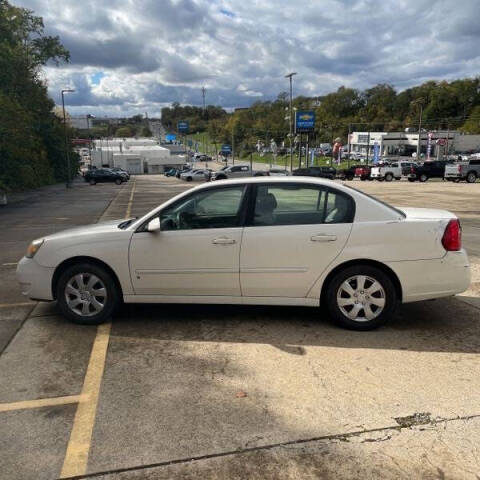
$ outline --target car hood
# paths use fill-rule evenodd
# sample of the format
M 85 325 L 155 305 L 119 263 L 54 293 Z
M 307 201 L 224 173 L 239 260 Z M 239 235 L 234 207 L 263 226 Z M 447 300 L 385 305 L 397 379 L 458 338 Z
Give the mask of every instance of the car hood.
M 44 237 L 41 237 L 47 241 L 52 240 L 59 239 L 67 237 L 86 236 L 93 234 L 112 232 L 119 232 L 123 231 L 117 227 L 123 221 L 126 219 L 120 219 L 118 220 L 111 220 L 94 224 L 91 224 L 77 227 L 60 231 Z
M 457 218 L 455 214 L 446 210 L 435 209 L 423 208 L 399 207 L 395 207 L 406 215 L 407 219 L 450 219 Z

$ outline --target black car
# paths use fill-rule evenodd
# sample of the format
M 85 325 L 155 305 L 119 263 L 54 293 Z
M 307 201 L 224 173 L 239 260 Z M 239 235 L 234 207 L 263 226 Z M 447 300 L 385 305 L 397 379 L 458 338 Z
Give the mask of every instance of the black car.
M 96 183 L 115 182 L 118 186 L 122 183 L 127 181 L 126 177 L 123 173 L 112 171 L 111 169 L 104 168 L 100 169 L 89 170 L 84 177 L 86 182 L 90 182 L 90 185 L 95 185 Z
M 298 176 L 309 176 L 333 179 L 336 177 L 336 169 L 332 167 L 323 166 L 321 167 L 315 167 L 299 168 L 293 171 L 291 175 Z
M 346 169 L 337 170 L 337 178 L 341 179 L 342 180 L 348 180 L 350 181 L 354 179 L 356 173 L 356 169 L 360 167 L 363 167 L 365 165 L 353 165 Z
M 408 180 L 411 182 L 418 180 L 421 182 L 424 182 L 431 178 L 444 178 L 445 165 L 451 162 L 441 161 L 426 161 L 422 164 L 419 164 L 408 167 L 404 167 L 402 170 L 402 174 L 407 176 Z

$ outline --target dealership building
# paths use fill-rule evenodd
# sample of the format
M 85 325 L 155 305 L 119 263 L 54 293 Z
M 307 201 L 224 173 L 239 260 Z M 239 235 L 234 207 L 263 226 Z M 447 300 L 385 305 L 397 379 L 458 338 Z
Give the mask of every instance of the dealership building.
M 94 141 L 94 147 L 91 153 L 91 165 L 96 168 L 107 167 L 111 168 L 116 167 L 122 168 L 132 174 L 155 174 L 162 173 L 171 168 L 179 167 L 185 163 L 185 157 L 171 154 L 170 150 L 159 145 L 158 142 L 150 138 L 109 138 Z
M 417 151 L 417 146 L 419 138 L 419 132 L 410 132 L 408 128 L 405 132 L 353 132 L 350 136 L 349 140 L 350 146 L 350 152 L 365 155 L 373 156 L 375 145 L 379 145 L 380 154 L 383 156 L 393 155 L 410 156 Z M 441 156 L 445 154 L 463 154 L 480 152 L 480 135 L 471 135 L 465 134 L 455 131 L 431 131 L 433 132 L 422 131 L 420 134 L 420 152 L 426 156 L 430 134 L 431 138 L 431 156 L 436 158 L 437 154 Z

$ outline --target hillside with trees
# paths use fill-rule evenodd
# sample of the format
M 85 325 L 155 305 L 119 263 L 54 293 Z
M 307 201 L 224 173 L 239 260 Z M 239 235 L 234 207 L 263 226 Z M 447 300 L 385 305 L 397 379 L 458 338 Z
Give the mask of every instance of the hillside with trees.
M 69 62 L 69 53 L 61 44 L 58 37 L 46 36 L 42 19 L 34 15 L 30 10 L 13 6 L 5 0 L 0 0 L 0 190 L 17 190 L 65 180 L 67 176 L 65 157 L 65 145 L 62 121 L 53 113 L 54 103 L 48 95 L 46 86 L 40 78 L 40 68 L 50 62 Z M 77 155 L 70 151 L 72 174 L 78 170 Z
M 348 131 L 394 131 L 409 128 L 418 128 L 420 114 L 422 110 L 422 128 L 434 130 L 443 129 L 459 130 L 468 133 L 480 133 L 480 78 L 466 79 L 451 81 L 432 81 L 398 92 L 392 85 L 380 84 L 365 90 L 340 87 L 336 91 L 323 96 L 313 97 L 297 96 L 292 105 L 298 110 L 314 110 L 316 114 L 316 126 L 313 140 L 315 144 L 331 142 L 338 136 L 346 143 Z M 256 102 L 247 109 L 241 109 L 230 114 L 224 112 L 217 117 L 204 118 L 202 109 L 194 107 L 181 107 L 177 104 L 162 110 L 162 120 L 166 128 L 175 131 L 177 120 L 190 120 L 190 133 L 207 131 L 212 142 L 220 143 L 232 143 L 232 137 L 238 151 L 250 152 L 258 140 L 262 140 L 267 146 L 272 137 L 279 145 L 282 141 L 288 147 L 289 120 L 289 100 L 287 92 L 281 92 L 274 101 Z M 215 108 L 217 112 L 221 111 L 220 107 L 210 107 L 206 110 Z

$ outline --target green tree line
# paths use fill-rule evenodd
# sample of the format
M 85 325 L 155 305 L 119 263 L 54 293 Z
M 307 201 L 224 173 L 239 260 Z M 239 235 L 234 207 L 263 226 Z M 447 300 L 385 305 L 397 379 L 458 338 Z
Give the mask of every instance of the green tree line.
M 69 62 L 69 53 L 61 44 L 58 37 L 45 36 L 42 18 L 33 15 L 31 10 L 15 7 L 5 0 L 0 0 L 0 190 L 18 190 L 61 181 L 67 178 L 65 159 L 65 145 L 62 121 L 53 113 L 54 103 L 49 97 L 46 86 L 40 77 L 40 68 L 50 62 Z M 72 174 L 78 170 L 78 156 L 70 151 Z
M 312 136 L 315 144 L 331 142 L 339 136 L 346 143 L 349 131 L 394 131 L 406 128 L 418 128 L 420 116 L 422 112 L 422 129 L 454 129 L 473 134 L 480 134 L 480 77 L 450 81 L 429 81 L 417 86 L 398 92 L 392 85 L 380 84 L 365 90 L 341 87 L 336 91 L 323 96 L 315 97 L 298 96 L 292 101 L 295 110 L 313 110 L 316 114 L 315 132 Z M 162 110 L 162 120 L 166 128 L 174 129 L 176 124 L 173 120 L 190 120 L 190 133 L 207 131 L 212 142 L 219 143 L 235 143 L 237 152 L 251 152 L 259 139 L 267 145 L 273 137 L 278 144 L 289 145 L 289 100 L 287 92 L 281 92 L 274 101 L 256 102 L 246 109 L 241 109 L 229 114 L 225 111 L 217 116 L 205 119 L 202 109 L 194 107 L 181 107 L 177 105 Z

